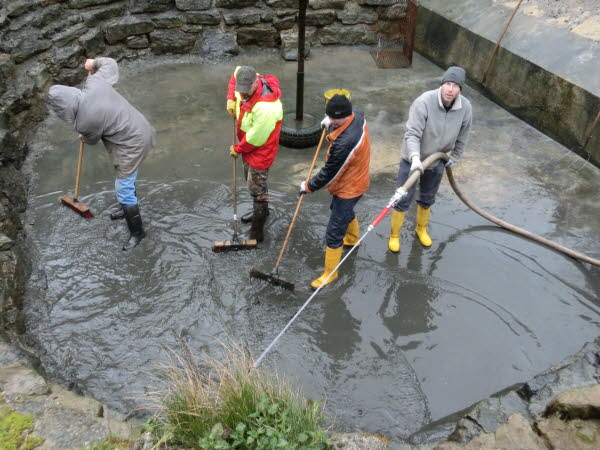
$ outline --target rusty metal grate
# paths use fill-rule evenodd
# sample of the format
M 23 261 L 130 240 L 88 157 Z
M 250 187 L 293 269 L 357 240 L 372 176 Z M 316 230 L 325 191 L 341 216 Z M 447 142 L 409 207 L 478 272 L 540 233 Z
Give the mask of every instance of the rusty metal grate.
M 404 54 L 404 50 L 401 44 L 389 41 L 379 38 L 378 48 L 370 50 L 370 52 L 378 68 L 388 69 L 389 68 L 405 68 L 410 67 L 411 63 Z
M 411 66 L 415 36 L 415 32 L 417 16 L 417 6 L 414 0 L 408 0 L 407 5 L 406 13 L 402 19 L 393 22 L 391 27 L 386 36 L 379 37 L 377 48 L 370 50 L 371 54 L 379 68 L 407 68 Z

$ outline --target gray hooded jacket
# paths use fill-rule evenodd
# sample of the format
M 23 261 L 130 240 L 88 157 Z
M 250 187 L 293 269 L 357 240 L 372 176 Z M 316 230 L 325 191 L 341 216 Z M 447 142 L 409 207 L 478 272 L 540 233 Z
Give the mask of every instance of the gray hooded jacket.
M 402 158 L 410 163 L 413 155 L 418 155 L 422 161 L 435 152 L 450 152 L 450 157 L 454 162 L 458 162 L 464 150 L 472 123 L 472 108 L 468 99 L 459 94 L 450 110 L 446 112 L 441 99 L 441 93 L 440 88 L 424 93 L 414 101 L 409 110 L 409 117 L 407 122 L 402 153 Z
M 81 135 L 84 142 L 91 145 L 96 144 L 101 138 L 117 172 L 117 178 L 123 178 L 129 176 L 137 169 L 155 143 L 155 130 L 141 113 L 111 87 L 118 81 L 118 67 L 115 59 L 104 57 L 94 59 L 95 73 L 87 78 L 82 90 L 62 85 L 55 85 L 50 88 L 49 95 L 50 105 L 60 118 L 73 125 L 74 129 Z

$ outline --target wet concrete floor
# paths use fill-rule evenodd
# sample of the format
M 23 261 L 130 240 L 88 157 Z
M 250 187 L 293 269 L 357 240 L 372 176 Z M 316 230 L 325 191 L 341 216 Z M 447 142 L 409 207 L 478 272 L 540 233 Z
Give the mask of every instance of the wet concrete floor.
M 36 172 L 27 215 L 29 235 L 35 259 L 27 296 L 27 324 L 48 373 L 125 412 L 138 406 L 151 383 L 146 373 L 166 357 L 165 347 L 178 348 L 184 340 L 199 354 L 218 350 L 217 340 L 232 338 L 247 345 L 257 357 L 310 295 L 309 282 L 321 273 L 330 195 L 325 191 L 310 195 L 304 203 L 280 274 L 298 286 L 293 294 L 248 277 L 251 266 L 268 272 L 274 263 L 297 200 L 297 186 L 304 177 L 314 151 L 281 148 L 269 178 L 272 199 L 267 240 L 258 251 L 216 255 L 210 251 L 214 241 L 231 237 L 231 162 L 226 152 L 231 140 L 231 122 L 224 109 L 228 76 L 239 62 L 279 76 L 287 110 L 295 108 L 295 63 L 285 63 L 274 53 L 259 53 L 223 64 L 160 64 L 123 68 L 118 90 L 144 113 L 158 130 L 158 145 L 142 166 L 137 187 L 148 236 L 135 251 L 125 253 L 119 248 L 127 235 L 124 222 L 111 222 L 107 216 L 114 201 L 114 175 L 103 146 L 87 147 L 80 197 L 97 215 L 87 222 L 57 203 L 58 195 L 72 190 L 78 147 L 75 134 L 57 119 L 49 119 L 38 133 L 37 156 L 31 161 Z M 264 366 L 275 368 L 300 383 L 309 397 L 326 400 L 326 411 L 338 428 L 369 430 L 404 439 L 422 427 L 555 364 L 598 335 L 600 271 L 491 225 L 461 203 L 444 179 L 431 219 L 432 248 L 422 248 L 414 234 L 414 205 L 407 216 L 399 256 L 387 251 L 388 219 L 373 231 L 341 270 L 340 278 L 316 297 L 267 358 Z M 483 208 L 505 220 L 596 258 L 600 257 L 599 170 L 468 88 L 463 92 L 475 105 L 471 141 L 454 173 L 464 192 Z M 354 105 L 365 111 L 372 137 L 372 187 L 356 207 L 362 230 L 380 212 L 393 192 L 408 107 L 421 92 L 438 87 L 442 70 L 416 55 L 412 70 L 378 70 L 366 49 L 314 49 L 306 66 L 306 111 L 322 114 L 322 91 L 336 87 L 350 88 Z M 251 205 L 248 193 L 241 189 L 239 210 L 243 214 Z

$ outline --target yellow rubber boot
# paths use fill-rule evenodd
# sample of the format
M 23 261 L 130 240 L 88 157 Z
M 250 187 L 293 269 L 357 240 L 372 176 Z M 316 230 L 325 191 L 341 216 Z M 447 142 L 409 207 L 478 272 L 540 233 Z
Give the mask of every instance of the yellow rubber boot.
M 343 239 L 343 246 L 354 246 L 358 243 L 359 239 L 359 224 L 356 216 L 349 224 L 347 229 L 346 234 Z
M 416 233 L 420 241 L 423 246 L 428 247 L 432 245 L 432 241 L 430 237 L 427 232 L 427 227 L 430 215 L 430 208 L 426 209 L 419 205 L 417 205 L 417 220 Z
M 319 288 L 323 284 L 325 280 L 339 263 L 341 259 L 342 255 L 343 246 L 334 249 L 326 246 L 325 258 L 325 262 L 324 273 L 320 277 L 316 279 L 311 283 L 311 287 L 315 289 Z M 325 285 L 330 283 L 339 277 L 337 271 L 330 276 Z
M 405 212 L 401 212 L 394 210 L 392 212 L 390 238 L 389 237 L 388 247 L 390 251 L 395 252 L 399 252 L 400 248 L 400 231 L 402 227 L 404 220 L 405 216 Z

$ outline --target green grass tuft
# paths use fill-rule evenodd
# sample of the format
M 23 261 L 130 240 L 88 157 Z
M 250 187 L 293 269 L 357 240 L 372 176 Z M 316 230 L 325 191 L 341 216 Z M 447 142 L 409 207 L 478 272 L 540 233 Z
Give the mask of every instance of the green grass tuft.
M 33 426 L 34 421 L 33 416 L 20 414 L 12 410 L 6 405 L 0 405 L 0 449 L 7 450 L 27 450 L 36 448 L 43 444 L 44 439 L 32 436 Z
M 170 363 L 161 368 L 165 388 L 154 395 L 153 402 L 157 409 L 156 419 L 150 422 L 147 428 L 160 439 L 159 443 L 206 449 L 325 449 L 331 446 L 322 427 L 323 414 L 320 403 L 306 401 L 298 390 L 291 387 L 275 373 L 252 369 L 253 360 L 247 352 L 237 346 L 225 348 L 220 359 L 208 358 L 203 363 L 209 368 L 205 372 L 193 362 L 193 358 L 175 356 Z

